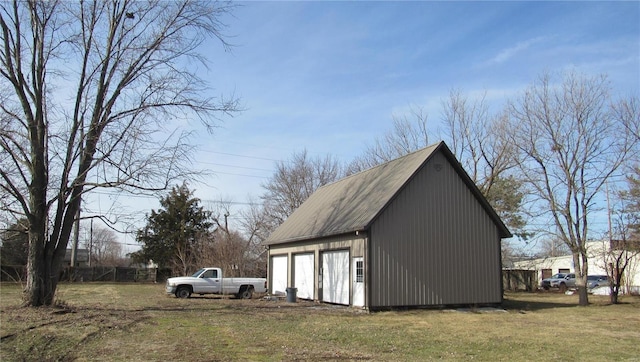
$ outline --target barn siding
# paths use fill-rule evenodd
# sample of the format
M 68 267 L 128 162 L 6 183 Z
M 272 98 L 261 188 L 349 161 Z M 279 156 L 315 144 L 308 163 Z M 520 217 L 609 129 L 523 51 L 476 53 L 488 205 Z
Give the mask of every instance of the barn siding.
M 500 303 L 502 298 L 500 267 L 500 238 L 498 228 L 442 153 L 436 153 L 374 221 L 370 229 L 369 308 L 383 307 L 457 304 L 469 304 Z

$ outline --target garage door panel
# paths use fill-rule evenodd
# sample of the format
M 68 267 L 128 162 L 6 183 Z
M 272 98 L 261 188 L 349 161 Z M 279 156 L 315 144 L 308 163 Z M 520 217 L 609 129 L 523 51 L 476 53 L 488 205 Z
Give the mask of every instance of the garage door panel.
M 314 300 L 314 267 L 315 269 L 314 260 L 314 254 L 309 253 L 307 254 L 299 254 L 294 256 L 294 266 L 295 280 L 294 285 L 297 289 L 297 298 Z
M 322 300 L 325 302 L 349 305 L 349 287 L 350 283 L 349 274 L 349 251 L 332 251 L 323 253 L 322 268 L 323 283 Z
M 288 269 L 287 265 L 288 263 L 288 258 L 285 254 L 284 256 L 271 256 L 272 284 L 269 289 L 270 289 L 271 294 L 286 294 Z

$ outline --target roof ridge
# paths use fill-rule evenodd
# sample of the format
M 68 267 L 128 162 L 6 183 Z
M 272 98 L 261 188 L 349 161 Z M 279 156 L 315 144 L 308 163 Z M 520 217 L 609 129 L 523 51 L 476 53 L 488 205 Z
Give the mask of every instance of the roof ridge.
M 430 148 L 436 148 L 445 142 L 441 140 L 437 142 L 411 152 L 407 154 L 391 160 L 389 160 L 361 171 L 355 173 L 344 177 L 340 179 L 330 183 L 320 186 L 318 189 L 324 188 L 328 186 L 334 185 L 343 181 L 366 173 L 371 172 L 376 169 L 389 164 L 392 163 L 398 162 L 410 156 L 415 154 L 426 150 Z

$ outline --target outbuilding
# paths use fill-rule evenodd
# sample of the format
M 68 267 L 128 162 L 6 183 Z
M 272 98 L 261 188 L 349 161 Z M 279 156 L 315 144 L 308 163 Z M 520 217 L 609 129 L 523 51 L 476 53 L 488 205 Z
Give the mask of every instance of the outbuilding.
M 445 143 L 441 142 L 319 188 L 267 239 L 268 255 L 268 282 L 272 293 L 283 293 L 290 288 L 296 288 L 298 298 L 365 308 L 371 310 L 404 307 L 453 305 L 488 305 L 502 303 L 501 260 L 501 239 L 511 237 L 510 232 L 470 178 Z
M 616 260 L 620 260 L 621 264 L 626 264 L 623 275 L 620 292 L 624 294 L 640 295 L 640 256 L 639 243 L 632 240 L 610 240 L 606 239 L 598 241 L 589 241 L 584 244 L 587 251 L 588 274 L 592 276 L 605 275 L 611 275 L 613 266 Z M 542 287 L 542 280 L 549 278 L 558 273 L 577 273 L 572 254 L 539 258 L 514 262 L 516 268 L 528 270 L 536 275 L 536 285 Z M 598 292 L 608 294 L 608 287 Z

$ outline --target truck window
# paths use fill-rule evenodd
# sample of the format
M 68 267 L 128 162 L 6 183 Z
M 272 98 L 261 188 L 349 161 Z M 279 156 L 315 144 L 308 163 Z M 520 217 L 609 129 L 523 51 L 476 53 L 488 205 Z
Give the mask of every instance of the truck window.
M 202 275 L 203 278 L 217 278 L 217 270 L 207 270 Z

